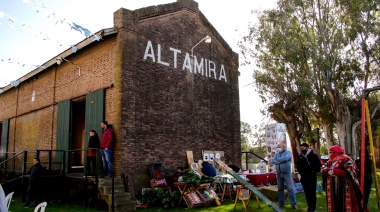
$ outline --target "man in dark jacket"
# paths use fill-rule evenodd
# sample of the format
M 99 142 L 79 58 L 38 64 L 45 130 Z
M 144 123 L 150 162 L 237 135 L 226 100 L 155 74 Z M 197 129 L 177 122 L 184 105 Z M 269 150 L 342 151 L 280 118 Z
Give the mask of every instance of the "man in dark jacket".
M 321 164 L 320 160 L 318 155 L 314 153 L 307 143 L 302 143 L 300 147 L 301 153 L 298 158 L 297 163 L 297 169 L 301 177 L 301 183 L 304 191 L 308 206 L 308 210 L 306 211 L 312 212 L 316 211 L 316 195 L 317 173 L 320 172 Z
M 23 207 L 29 207 L 32 197 L 34 197 L 34 207 L 38 205 L 40 202 L 40 194 L 41 178 L 45 170 L 40 163 L 40 159 L 38 158 L 34 158 L 33 163 L 34 164 L 31 168 L 28 173 L 29 175 L 29 183 L 27 193 L 26 201 Z

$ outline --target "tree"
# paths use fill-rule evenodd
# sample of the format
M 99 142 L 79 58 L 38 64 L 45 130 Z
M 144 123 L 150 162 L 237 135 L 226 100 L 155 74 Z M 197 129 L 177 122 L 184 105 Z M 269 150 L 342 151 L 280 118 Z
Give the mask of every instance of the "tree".
M 370 76 L 375 77 L 380 74 L 369 71 L 370 75 L 363 71 L 362 61 L 357 53 L 356 49 L 351 42 L 355 36 L 362 35 L 348 30 L 353 27 L 347 18 L 351 12 L 359 16 L 361 9 L 349 10 L 354 3 L 350 1 L 313 0 L 278 0 L 278 8 L 265 11 L 259 14 L 259 24 L 250 28 L 250 33 L 244 37 L 240 45 L 242 54 L 248 59 L 255 58 L 257 68 L 254 72 L 255 85 L 264 103 L 268 104 L 268 112 L 275 121 L 286 123 L 287 129 L 293 150 L 297 150 L 302 139 L 313 139 L 319 146 L 319 129 L 322 129 L 328 146 L 335 144 L 333 132 L 335 128 L 340 145 L 350 152 L 352 147 L 345 144 L 351 144 L 351 114 L 352 106 L 347 104 L 359 99 L 357 90 L 361 90 Z M 365 5 L 368 1 L 356 0 L 354 4 Z M 359 43 L 368 42 L 368 39 L 355 40 Z M 372 24 L 374 19 L 370 19 Z
M 249 124 L 245 122 L 241 122 L 241 147 L 242 151 L 249 151 L 252 145 L 251 146 L 251 141 L 250 141 L 252 137 L 252 128 Z

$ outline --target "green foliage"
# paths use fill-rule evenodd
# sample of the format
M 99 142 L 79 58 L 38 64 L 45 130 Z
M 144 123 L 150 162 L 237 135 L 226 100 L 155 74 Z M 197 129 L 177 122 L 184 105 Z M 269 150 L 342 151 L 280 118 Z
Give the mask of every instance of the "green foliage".
M 194 170 L 188 169 L 186 169 L 182 172 L 184 173 L 183 178 L 182 178 L 184 182 L 189 183 L 193 183 L 196 187 L 200 184 L 201 180 L 200 176 L 193 171 Z
M 320 149 L 320 153 L 321 157 L 323 155 L 328 155 L 328 149 L 325 143 L 322 143 Z
M 206 175 L 202 175 L 201 178 L 201 182 L 212 182 L 216 180 L 214 179 L 216 178 L 212 177 Z
M 252 137 L 252 128 L 249 123 L 241 122 L 241 147 L 242 151 L 248 151 L 250 148 L 251 147 L 250 140 Z
M 155 207 L 159 206 L 166 209 L 175 207 L 179 200 L 180 194 L 178 191 L 173 191 L 170 189 L 168 189 L 160 187 L 155 187 L 157 188 L 146 190 L 143 195 L 141 192 L 135 195 L 140 202 L 144 203 L 148 203 L 149 207 Z
M 158 195 L 155 189 L 148 189 L 144 191 L 144 194 L 141 193 L 143 192 L 140 192 L 136 194 L 136 198 L 141 202 L 143 203 L 147 203 L 150 206 L 157 206 L 159 202 Z
M 340 142 L 350 142 L 352 120 L 356 120 L 359 116 L 353 117 L 360 108 L 360 101 L 361 90 L 371 84 L 375 84 L 380 75 L 379 68 L 380 54 L 380 17 L 378 1 L 372 0 L 367 1 L 363 0 L 354 1 L 344 0 L 333 1 L 323 0 L 319 1 L 305 0 L 279 0 L 277 8 L 260 12 L 258 15 L 259 23 L 250 27 L 250 31 L 240 42 L 241 53 L 246 59 L 242 64 L 247 64 L 255 60 L 256 66 L 253 76 L 257 90 L 261 98 L 268 108 L 267 112 L 273 120 L 286 124 L 289 136 L 293 146 L 305 139 L 316 138 L 313 134 L 315 128 L 322 128 L 329 145 L 334 144 L 334 136 L 331 132 L 337 132 Z

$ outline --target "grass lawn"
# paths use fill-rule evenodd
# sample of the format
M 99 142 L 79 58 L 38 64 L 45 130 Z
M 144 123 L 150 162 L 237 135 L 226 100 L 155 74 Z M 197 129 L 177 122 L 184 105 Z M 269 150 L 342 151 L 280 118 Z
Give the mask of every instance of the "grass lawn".
M 85 207 L 79 204 L 72 204 L 54 203 L 48 202 L 46 209 L 47 212 L 53 211 L 62 212 L 99 211 L 107 211 L 107 207 L 103 205 L 98 207 L 96 210 L 95 207 Z M 192 209 L 191 211 L 198 212 L 213 212 L 211 211 L 225 212 L 234 211 L 234 201 L 230 200 L 223 201 L 221 206 L 211 205 L 207 207 L 201 207 Z M 300 212 L 306 211 L 307 207 L 306 200 L 303 192 L 296 194 L 298 209 L 292 209 L 288 201 L 287 200 L 286 205 L 283 211 Z M 10 211 L 15 212 L 34 212 L 34 207 L 26 208 L 22 208 L 21 197 L 14 197 L 10 205 Z M 257 211 L 268 212 L 273 211 L 270 207 L 261 202 L 261 207 L 259 207 L 257 203 L 255 197 L 251 202 L 251 206 L 245 211 Z M 372 189 L 369 202 L 368 208 L 370 211 L 374 211 L 378 210 L 376 196 L 375 183 L 373 179 Z M 154 212 L 163 211 L 178 212 L 188 210 L 184 204 L 182 207 L 173 209 L 150 208 L 142 209 L 137 209 L 137 211 L 144 212 Z M 325 192 L 317 192 L 317 211 L 327 211 L 326 207 Z M 244 211 L 244 209 L 241 201 L 239 201 L 236 208 L 236 211 Z M 319 176 L 318 180 L 321 184 L 321 176 Z M 378 171 L 377 175 L 380 176 L 380 172 Z M 274 203 L 278 203 L 277 201 Z

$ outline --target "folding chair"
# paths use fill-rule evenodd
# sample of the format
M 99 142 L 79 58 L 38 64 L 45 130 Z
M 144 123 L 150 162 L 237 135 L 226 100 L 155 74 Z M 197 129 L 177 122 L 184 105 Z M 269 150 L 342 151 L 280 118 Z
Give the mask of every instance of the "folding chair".
M 40 210 L 40 212 L 44 212 L 47 205 L 47 202 L 43 202 L 38 205 L 36 207 L 34 211 L 35 212 L 39 212 L 39 208 Z
M 8 194 L 5 199 L 7 205 L 8 211 L 9 209 L 9 208 L 13 194 L 15 193 L 13 192 L 12 192 Z

